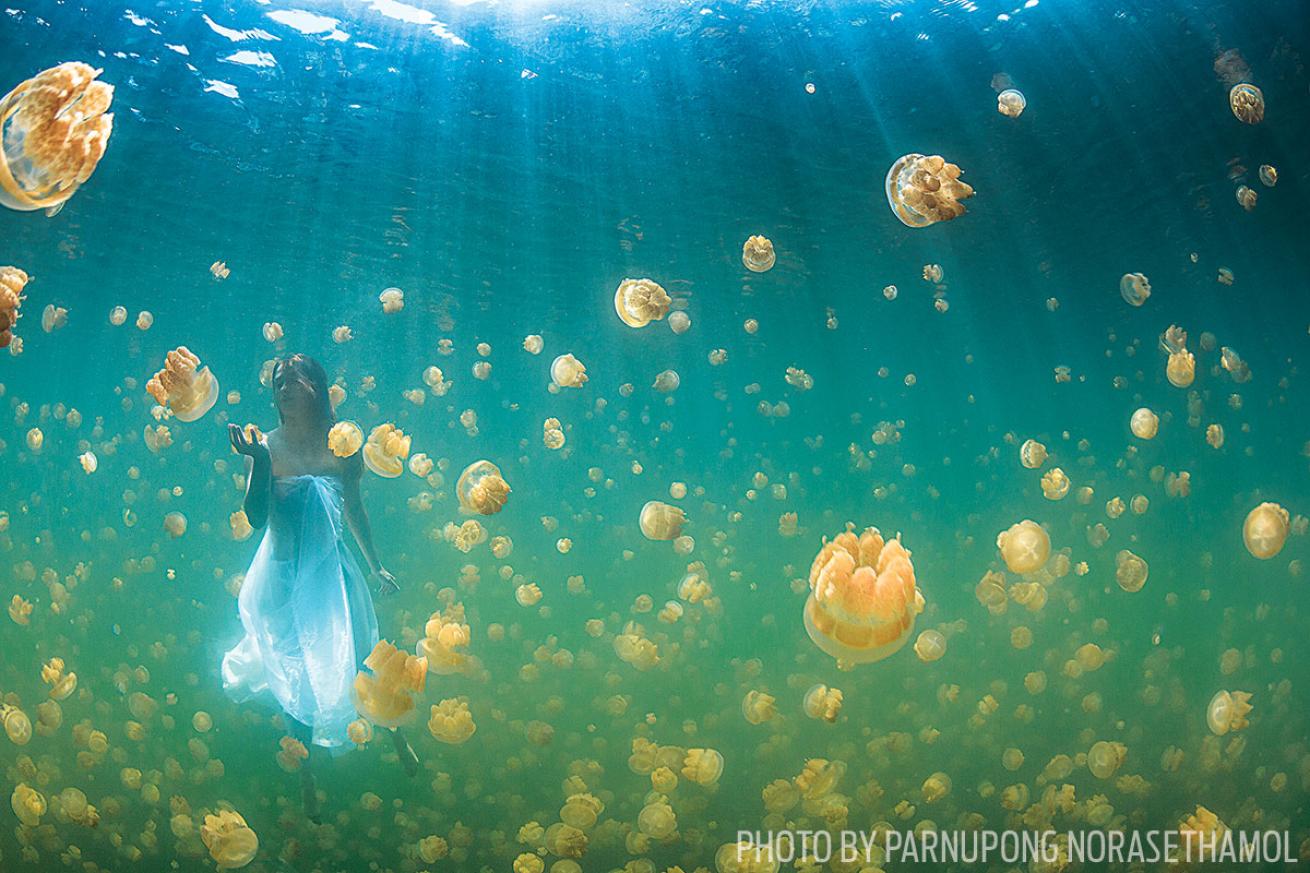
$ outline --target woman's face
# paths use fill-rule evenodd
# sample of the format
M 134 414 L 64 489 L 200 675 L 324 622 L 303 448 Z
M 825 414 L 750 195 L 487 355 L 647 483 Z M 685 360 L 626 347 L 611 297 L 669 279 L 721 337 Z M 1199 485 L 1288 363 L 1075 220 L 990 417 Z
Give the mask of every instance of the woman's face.
M 315 389 L 308 378 L 295 366 L 279 366 L 275 372 L 273 384 L 277 406 L 284 416 L 304 414 L 315 408 L 317 401 Z

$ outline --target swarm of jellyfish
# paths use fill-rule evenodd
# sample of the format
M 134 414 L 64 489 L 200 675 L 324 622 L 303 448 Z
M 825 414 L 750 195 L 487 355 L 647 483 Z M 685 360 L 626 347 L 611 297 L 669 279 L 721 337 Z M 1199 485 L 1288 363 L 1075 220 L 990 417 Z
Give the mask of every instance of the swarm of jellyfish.
M 974 195 L 973 188 L 960 180 L 961 168 L 938 155 L 926 156 L 911 152 L 896 160 L 890 168 L 886 178 L 886 195 L 892 211 L 903 224 L 910 227 L 923 227 L 962 216 L 967 211 L 962 202 Z
M 43 71 L 14 87 L 0 102 L 0 129 L 3 133 L 3 150 L 0 154 L 0 203 L 12 209 L 26 211 L 44 209 L 51 216 L 89 179 L 104 154 L 111 133 L 113 116 L 106 113 L 113 98 L 113 87 L 95 79 L 101 71 L 81 62 L 69 62 Z

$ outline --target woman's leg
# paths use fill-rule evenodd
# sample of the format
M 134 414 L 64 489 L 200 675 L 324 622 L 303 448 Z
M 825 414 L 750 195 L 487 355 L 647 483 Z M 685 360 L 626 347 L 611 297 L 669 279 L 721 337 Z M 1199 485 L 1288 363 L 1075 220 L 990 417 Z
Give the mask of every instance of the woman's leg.
M 290 723 L 292 736 L 304 745 L 310 755 L 303 761 L 300 772 L 302 795 L 302 803 L 305 814 L 314 824 L 320 824 L 320 807 L 317 792 L 317 786 L 312 767 L 313 757 L 312 728 L 293 719 L 287 719 Z
M 419 761 L 416 754 L 408 742 L 400 728 L 394 728 L 392 732 L 393 743 L 401 764 L 408 776 L 413 777 L 417 775 L 419 768 Z

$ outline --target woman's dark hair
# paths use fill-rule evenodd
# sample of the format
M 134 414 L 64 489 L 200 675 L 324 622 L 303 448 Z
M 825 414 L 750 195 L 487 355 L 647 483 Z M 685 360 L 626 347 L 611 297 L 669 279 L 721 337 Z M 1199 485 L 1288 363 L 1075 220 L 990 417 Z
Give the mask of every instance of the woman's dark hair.
M 328 382 L 325 370 L 317 361 L 306 355 L 298 353 L 276 360 L 272 372 L 272 382 L 275 392 L 275 404 L 277 395 L 276 388 L 287 379 L 297 379 L 303 381 L 312 388 L 318 407 L 317 411 L 325 424 L 330 427 L 336 420 L 330 399 Z M 279 419 L 283 413 L 279 407 Z

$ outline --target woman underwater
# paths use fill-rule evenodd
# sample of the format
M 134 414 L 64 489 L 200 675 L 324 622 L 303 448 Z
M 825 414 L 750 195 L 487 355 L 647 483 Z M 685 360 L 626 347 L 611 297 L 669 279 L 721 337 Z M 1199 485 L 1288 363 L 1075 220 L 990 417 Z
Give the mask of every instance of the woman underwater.
M 360 492 L 361 457 L 337 458 L 328 448 L 328 432 L 335 422 L 324 368 L 308 356 L 298 354 L 275 362 L 271 379 L 281 425 L 262 439 L 249 437 L 238 425 L 228 425 L 232 448 L 246 457 L 247 489 L 243 508 L 253 528 L 268 527 L 241 587 L 238 604 L 245 637 L 222 658 L 223 688 L 238 702 L 269 691 L 285 713 L 293 736 L 310 749 L 315 745 L 332 749 L 348 747 L 347 726 L 358 717 L 352 698 L 353 680 L 379 638 L 375 611 L 364 578 L 345 541 L 344 526 L 349 528 L 383 596 L 399 590 L 396 580 L 379 562 Z M 301 768 L 305 813 L 317 822 L 318 800 L 310 756 Z M 411 776 L 418 772 L 418 759 L 399 728 L 391 733 L 402 764 Z

